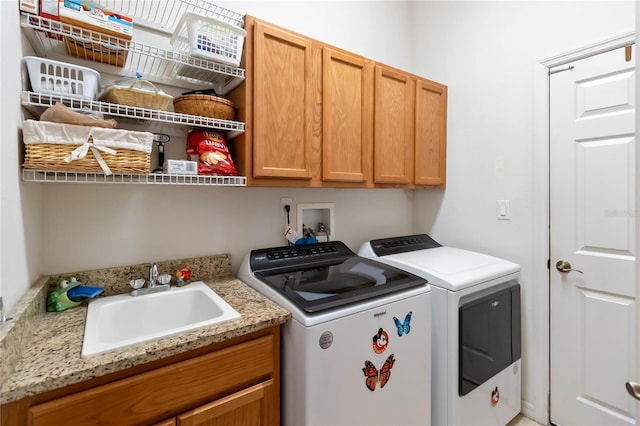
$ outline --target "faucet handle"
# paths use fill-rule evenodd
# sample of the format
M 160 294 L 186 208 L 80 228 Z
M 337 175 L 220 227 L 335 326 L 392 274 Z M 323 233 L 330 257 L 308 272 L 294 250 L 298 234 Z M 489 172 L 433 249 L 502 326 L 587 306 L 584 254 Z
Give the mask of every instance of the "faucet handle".
M 172 278 L 170 274 L 164 273 L 162 274 L 161 274 L 157 277 L 157 281 L 162 285 L 170 284 Z
M 145 283 L 145 279 L 133 279 L 135 280 L 130 280 L 129 285 L 134 289 L 138 289 L 143 287 Z

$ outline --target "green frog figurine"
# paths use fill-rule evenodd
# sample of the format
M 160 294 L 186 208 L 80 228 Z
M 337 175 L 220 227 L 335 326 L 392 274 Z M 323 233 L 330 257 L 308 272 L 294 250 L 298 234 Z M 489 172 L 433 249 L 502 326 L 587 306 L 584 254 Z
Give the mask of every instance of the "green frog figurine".
M 103 289 L 99 287 L 83 286 L 81 282 L 74 277 L 67 279 L 63 279 L 59 282 L 57 287 L 52 291 L 47 300 L 47 311 L 52 312 L 61 312 L 78 306 L 86 299 L 95 297 L 103 292 Z

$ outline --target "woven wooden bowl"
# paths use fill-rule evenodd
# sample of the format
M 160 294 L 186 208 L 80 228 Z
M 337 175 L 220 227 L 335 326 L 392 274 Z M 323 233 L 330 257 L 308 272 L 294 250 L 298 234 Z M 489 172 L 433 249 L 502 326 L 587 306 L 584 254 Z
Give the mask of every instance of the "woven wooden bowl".
M 235 113 L 232 102 L 224 98 L 210 95 L 198 94 L 189 94 L 180 96 L 174 98 L 173 103 L 175 112 L 225 120 L 234 120 Z

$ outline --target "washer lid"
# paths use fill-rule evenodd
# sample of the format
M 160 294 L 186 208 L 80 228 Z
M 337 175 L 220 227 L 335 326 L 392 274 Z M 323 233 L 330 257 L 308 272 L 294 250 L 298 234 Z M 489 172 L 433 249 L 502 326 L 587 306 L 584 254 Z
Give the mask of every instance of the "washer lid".
M 440 287 L 455 291 L 500 277 L 519 272 L 519 265 L 502 259 L 479 253 L 451 247 L 442 246 L 433 248 L 382 256 L 379 260 L 405 270 L 428 280 L 431 285 Z
M 423 287 L 427 284 L 423 278 L 410 274 L 399 268 L 375 260 L 357 256 L 340 241 L 306 245 L 279 247 L 252 250 L 250 254 L 250 267 L 256 278 L 279 294 L 292 302 L 307 313 L 311 314 L 352 304 L 417 287 Z
M 442 246 L 427 234 L 416 234 L 405 236 L 395 237 L 380 239 L 376 239 L 369 241 L 367 249 L 370 249 L 378 257 L 394 254 L 432 248 L 440 247 Z

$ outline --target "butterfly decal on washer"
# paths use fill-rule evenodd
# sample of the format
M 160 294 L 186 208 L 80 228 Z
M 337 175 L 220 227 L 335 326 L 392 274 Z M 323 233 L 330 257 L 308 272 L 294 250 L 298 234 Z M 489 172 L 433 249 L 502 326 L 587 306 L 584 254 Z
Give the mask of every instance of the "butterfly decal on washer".
M 375 391 L 378 381 L 381 389 L 385 386 L 389 380 L 391 375 L 391 369 L 395 363 L 394 353 L 387 358 L 382 367 L 378 370 L 372 362 L 368 360 L 365 361 L 365 367 L 362 369 L 365 376 L 365 386 L 371 391 Z
M 404 322 L 401 323 L 398 318 L 394 316 L 393 319 L 395 324 L 397 328 L 397 332 L 398 336 L 402 336 L 404 334 L 409 334 L 409 333 L 411 329 L 410 324 L 412 313 L 413 312 L 408 312 L 405 317 Z

